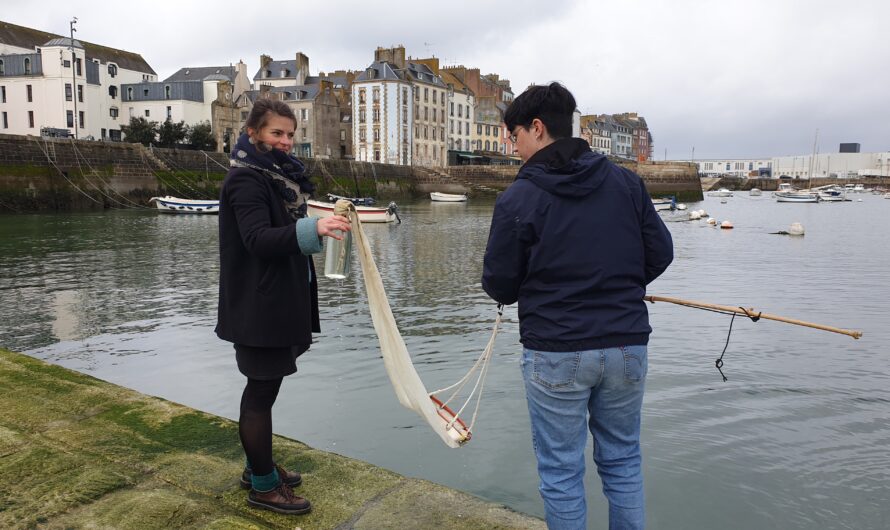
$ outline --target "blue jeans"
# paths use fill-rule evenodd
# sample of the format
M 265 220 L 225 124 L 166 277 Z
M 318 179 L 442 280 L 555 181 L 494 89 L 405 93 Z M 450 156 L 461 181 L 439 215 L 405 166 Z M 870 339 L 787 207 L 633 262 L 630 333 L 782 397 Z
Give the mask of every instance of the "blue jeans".
M 648 363 L 646 346 L 624 346 L 614 348 L 573 352 L 547 352 L 524 349 L 521 363 L 530 415 L 533 441 L 540 479 L 539 489 L 545 505 L 545 518 L 550 530 L 584 529 L 586 525 L 586 502 L 583 479 L 585 471 L 584 453 L 588 427 L 594 439 L 593 458 L 602 482 L 603 492 L 609 503 L 609 529 L 642 529 L 645 525 L 640 446 L 640 428 L 641 408 Z

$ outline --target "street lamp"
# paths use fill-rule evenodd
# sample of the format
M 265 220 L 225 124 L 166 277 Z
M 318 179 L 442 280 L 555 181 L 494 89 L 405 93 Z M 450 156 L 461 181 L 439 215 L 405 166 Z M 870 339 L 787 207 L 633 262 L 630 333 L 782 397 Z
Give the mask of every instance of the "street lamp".
M 71 66 L 72 70 L 72 99 L 74 103 L 73 122 L 75 139 L 78 139 L 78 118 L 77 97 L 76 66 L 76 56 L 74 46 L 74 40 L 73 35 L 76 30 L 74 27 L 78 19 L 74 16 L 70 23 L 70 36 L 69 49 L 71 50 L 72 58 L 72 62 Z

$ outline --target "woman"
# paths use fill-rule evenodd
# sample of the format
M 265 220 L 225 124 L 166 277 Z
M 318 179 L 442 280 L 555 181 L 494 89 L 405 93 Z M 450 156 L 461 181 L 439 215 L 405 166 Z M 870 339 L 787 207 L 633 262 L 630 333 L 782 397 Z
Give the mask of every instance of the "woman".
M 219 220 L 220 254 L 220 282 L 217 336 L 234 344 L 238 368 L 247 378 L 240 409 L 239 433 L 248 463 L 241 479 L 242 487 L 249 488 L 248 504 L 281 513 L 300 514 L 310 512 L 310 502 L 294 494 L 292 488 L 302 483 L 300 474 L 275 465 L 272 456 L 272 408 L 284 376 L 296 373 L 296 358 L 308 349 L 312 341 L 311 332 L 320 332 L 315 269 L 310 254 L 321 251 L 323 235 L 340 239 L 342 231 L 351 229 L 348 220 L 340 215 L 319 219 L 306 217 L 307 199 L 315 188 L 304 174 L 303 165 L 289 154 L 297 122 L 292 110 L 282 101 L 258 99 L 246 121 L 247 134 L 242 134 L 232 152 L 231 166 L 221 189 Z

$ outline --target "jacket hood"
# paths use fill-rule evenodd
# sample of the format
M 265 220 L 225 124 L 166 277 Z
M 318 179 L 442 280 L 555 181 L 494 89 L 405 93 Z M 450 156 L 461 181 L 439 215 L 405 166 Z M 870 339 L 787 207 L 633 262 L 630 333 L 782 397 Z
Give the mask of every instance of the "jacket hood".
M 607 157 L 591 151 L 586 141 L 574 138 L 558 140 L 535 154 L 520 170 L 516 178 L 529 180 L 540 188 L 555 195 L 569 197 L 582 197 L 590 194 L 600 186 L 608 174 L 609 168 Z

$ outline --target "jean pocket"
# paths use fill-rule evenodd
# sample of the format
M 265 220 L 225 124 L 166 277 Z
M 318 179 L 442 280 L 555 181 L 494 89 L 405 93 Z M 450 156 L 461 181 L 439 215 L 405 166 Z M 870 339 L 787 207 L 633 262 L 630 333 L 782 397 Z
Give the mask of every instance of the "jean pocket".
M 534 352 L 533 371 L 533 380 L 537 383 L 551 389 L 569 388 L 575 384 L 581 356 L 579 352 Z
M 647 346 L 635 345 L 637 346 L 623 346 L 621 349 L 624 359 L 625 380 L 633 383 L 644 381 L 648 370 L 648 363 Z

